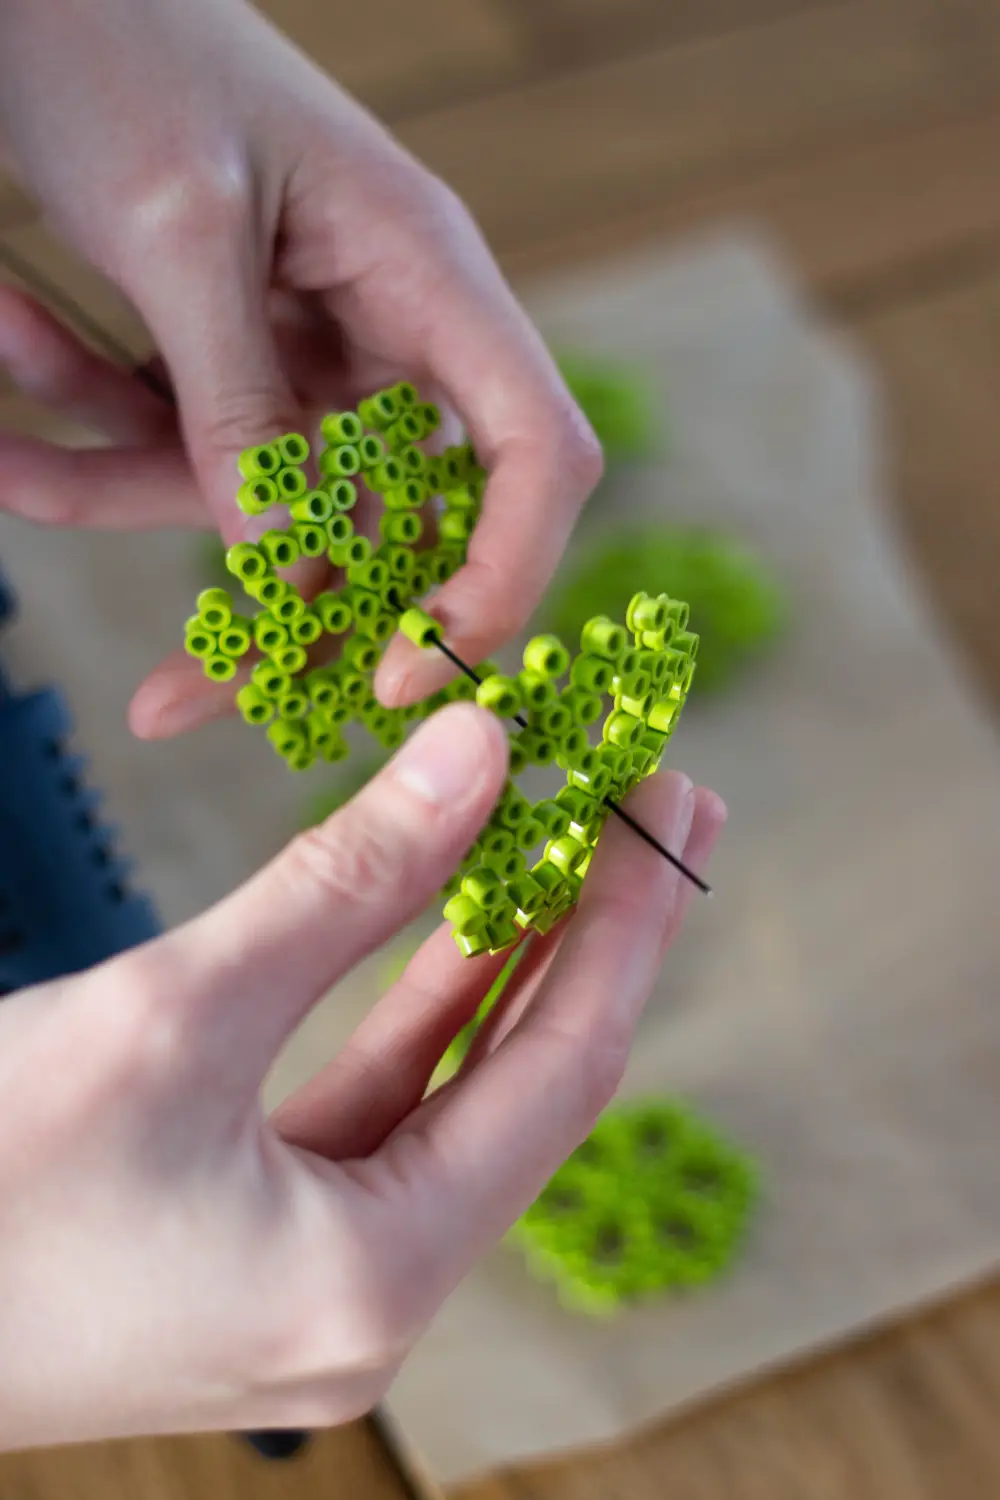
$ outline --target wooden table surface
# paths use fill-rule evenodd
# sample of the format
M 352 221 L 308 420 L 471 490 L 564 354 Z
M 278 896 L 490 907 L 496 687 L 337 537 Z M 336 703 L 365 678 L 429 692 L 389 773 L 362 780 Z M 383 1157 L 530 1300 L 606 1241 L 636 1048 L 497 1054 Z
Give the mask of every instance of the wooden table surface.
M 868 348 L 884 378 L 903 526 L 937 603 L 988 692 L 1000 703 L 1000 117 L 1000 0 L 426 0 L 418 7 L 397 0 L 270 0 L 277 21 L 391 123 L 405 141 L 464 193 L 513 278 L 716 224 L 752 222 L 765 227 L 811 291 Z M 764 1381 L 603 1453 L 513 1470 L 457 1491 L 462 1500 L 961 1500 L 1000 1497 L 1000 1282 L 820 1360 Z M 322 1437 L 301 1462 L 267 1467 L 222 1437 L 136 1443 L 0 1458 L 0 1500 L 270 1500 L 278 1497 L 401 1500 L 406 1488 L 371 1428 L 360 1424 Z M 0 184 L 0 243 L 32 259 L 128 340 L 139 336 L 132 314 L 53 241 L 20 191 Z M 40 415 L 0 385 L 0 423 L 44 431 Z

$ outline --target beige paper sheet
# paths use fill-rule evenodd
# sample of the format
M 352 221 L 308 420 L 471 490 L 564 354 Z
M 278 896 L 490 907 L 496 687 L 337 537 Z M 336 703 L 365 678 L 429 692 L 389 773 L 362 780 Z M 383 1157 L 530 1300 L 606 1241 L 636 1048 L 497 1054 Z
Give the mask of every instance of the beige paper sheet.
M 732 820 L 714 866 L 717 900 L 699 905 L 643 1023 L 624 1091 L 666 1090 L 689 1096 L 760 1156 L 768 1195 L 738 1274 L 714 1291 L 598 1325 L 563 1314 L 510 1251 L 499 1250 L 453 1295 L 393 1389 L 392 1415 L 438 1479 L 453 1480 L 503 1462 L 609 1438 L 729 1383 L 979 1276 L 1000 1258 L 1000 741 L 902 571 L 884 515 L 885 487 L 876 396 L 864 367 L 803 305 L 781 267 L 751 240 L 733 239 L 532 291 L 530 307 L 555 340 L 637 357 L 662 381 L 676 442 L 671 460 L 631 474 L 613 502 L 626 511 L 719 522 L 766 549 L 793 591 L 798 627 L 782 648 L 725 702 L 690 706 L 674 745 L 676 761 L 729 798 Z M 255 867 L 293 828 L 304 782 L 278 774 L 268 748 L 237 726 L 220 726 L 175 746 L 137 747 L 120 723 L 127 690 L 160 650 L 172 644 L 193 592 L 188 546 L 181 538 L 95 539 L 43 536 L 0 523 L 0 549 L 26 602 L 17 663 L 73 685 L 82 735 L 145 881 L 172 922 L 199 908 Z M 310 1016 L 274 1074 L 275 1097 L 315 1070 L 372 999 L 371 964 Z

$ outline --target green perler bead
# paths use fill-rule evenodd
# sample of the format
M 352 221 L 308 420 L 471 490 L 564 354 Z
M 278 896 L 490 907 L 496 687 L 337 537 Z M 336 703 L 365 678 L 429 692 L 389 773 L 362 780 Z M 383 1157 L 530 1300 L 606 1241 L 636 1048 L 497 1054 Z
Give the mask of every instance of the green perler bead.
M 247 481 L 237 490 L 237 505 L 247 515 L 260 515 L 279 500 L 279 490 L 274 481 L 262 475 Z
M 296 522 L 290 529 L 289 533 L 298 547 L 301 556 L 309 558 L 321 557 L 326 551 L 328 544 L 326 528 L 320 524 L 311 522 Z
M 264 444 L 246 450 L 238 459 L 238 470 L 243 480 L 252 480 L 259 477 L 273 477 L 282 466 L 283 460 L 277 444 Z
M 407 711 L 388 712 L 373 698 L 372 681 L 384 648 L 397 629 L 425 650 L 440 639 L 441 627 L 420 605 L 428 591 L 462 567 L 485 490 L 486 474 L 468 443 L 430 458 L 416 445 L 438 426 L 438 415 L 406 381 L 320 423 L 322 445 L 311 458 L 305 436 L 290 433 L 241 456 L 242 500 L 253 490 L 254 505 L 289 504 L 290 520 L 267 529 L 257 543 L 237 543 L 226 552 L 226 567 L 259 608 L 247 619 L 224 588 L 205 590 L 184 630 L 185 647 L 213 681 L 229 681 L 248 652 L 260 653 L 236 699 L 243 719 L 264 729 L 276 753 L 294 771 L 344 759 L 350 751 L 342 729 L 354 721 L 386 752 L 399 746 L 409 725 L 449 702 L 476 700 L 504 719 L 512 719 L 508 781 L 478 844 L 443 893 L 457 946 L 468 956 L 515 947 L 524 929 L 547 932 L 574 904 L 607 816 L 606 796 L 619 799 L 656 768 L 690 689 L 699 640 L 688 629 L 688 606 L 661 593 L 633 595 L 622 620 L 608 613 L 583 621 L 575 656 L 554 634 L 540 634 L 526 644 L 521 669 L 508 675 L 491 662 L 474 664 L 477 683 L 464 676 Z M 323 554 L 346 576 L 308 603 L 295 584 L 275 571 Z M 361 471 L 368 491 L 384 496 L 380 546 L 357 534 L 348 514 L 358 496 L 350 475 Z M 526 765 L 559 768 L 564 784 L 533 806 L 513 783 Z M 435 545 L 419 552 L 423 506 L 443 496 Z M 338 636 L 337 662 L 324 666 L 322 649 Z
M 205 675 L 215 682 L 225 682 L 231 679 L 235 674 L 237 669 L 235 660 L 230 656 L 217 652 L 203 658 Z
M 270 565 L 262 550 L 250 543 L 237 543 L 230 547 L 226 554 L 226 567 L 243 582 L 261 578 L 270 571 Z
M 215 632 L 211 631 L 197 615 L 187 621 L 185 627 L 185 650 L 194 657 L 205 660 L 218 653 L 218 638 Z
M 234 618 L 219 634 L 218 643 L 220 652 L 228 657 L 238 658 L 243 656 L 249 651 L 253 641 L 250 622 L 242 619 Z
M 197 597 L 196 604 L 199 619 L 210 631 L 217 632 L 229 625 L 233 617 L 233 600 L 229 592 L 221 588 L 211 588 L 202 591 Z
M 242 716 L 249 724 L 267 724 L 272 718 L 275 711 L 275 705 L 258 687 L 251 683 L 241 688 L 236 695 L 237 705 Z
M 491 709 L 501 718 L 511 717 L 519 711 L 521 704 L 520 696 L 515 680 L 500 674 L 493 674 L 485 679 L 477 690 L 476 699 L 480 706 Z
M 348 444 L 357 445 L 364 433 L 363 423 L 354 412 L 346 411 L 329 414 L 322 419 L 320 426 L 321 434 L 326 444 L 335 447 Z
M 415 644 L 422 648 L 431 647 L 441 636 L 441 628 L 439 622 L 419 608 L 412 607 L 400 617 L 399 627 L 403 634 Z

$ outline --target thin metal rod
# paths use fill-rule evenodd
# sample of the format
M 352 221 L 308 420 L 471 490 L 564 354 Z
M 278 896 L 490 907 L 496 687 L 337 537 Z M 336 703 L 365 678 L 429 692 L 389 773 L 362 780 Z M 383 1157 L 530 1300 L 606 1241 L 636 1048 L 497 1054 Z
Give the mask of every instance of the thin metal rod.
M 693 870 L 669 850 L 617 803 L 606 796 L 602 801 L 615 815 L 625 823 L 648 844 L 659 853 L 703 893 L 709 896 L 713 894 L 712 888 Z
M 434 642 L 437 648 L 456 666 L 467 676 L 478 685 L 482 685 L 483 679 L 447 646 L 441 638 L 437 637 Z M 514 714 L 513 721 L 526 730 L 530 727 L 528 721 L 520 714 Z
M 610 797 L 605 796 L 602 800 L 605 806 L 662 856 L 703 893 L 709 896 L 713 894 L 711 887 L 681 859 L 673 853 L 643 826 Z M 436 635 L 433 643 L 451 663 L 460 669 L 465 675 L 478 684 L 482 684 L 482 677 Z M 388 602 L 399 612 L 401 608 L 394 587 L 387 594 Z M 519 714 L 514 716 L 514 721 L 524 728 L 529 728 L 528 722 Z

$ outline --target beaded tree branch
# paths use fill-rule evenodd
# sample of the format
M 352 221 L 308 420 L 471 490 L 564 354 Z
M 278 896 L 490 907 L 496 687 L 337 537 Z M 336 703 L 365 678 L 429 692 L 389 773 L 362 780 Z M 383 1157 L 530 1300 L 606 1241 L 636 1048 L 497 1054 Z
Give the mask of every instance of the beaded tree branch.
M 488 661 L 473 670 L 451 652 L 436 621 L 419 602 L 462 566 L 484 491 L 486 474 L 467 443 L 430 458 L 418 446 L 440 426 L 440 414 L 406 382 L 323 419 L 314 486 L 305 470 L 312 454 L 305 437 L 292 433 L 241 454 L 237 503 L 248 516 L 276 512 L 276 523 L 255 543 L 237 543 L 226 552 L 226 564 L 258 609 L 242 615 L 227 589 L 205 589 L 185 630 L 185 645 L 213 681 L 229 681 L 254 647 L 260 656 L 235 698 L 246 722 L 263 727 L 276 753 L 295 772 L 348 756 L 345 726 L 355 720 L 388 750 L 402 742 L 406 724 L 456 699 L 472 699 L 513 723 L 508 783 L 487 825 L 443 894 L 456 943 L 465 956 L 505 950 L 525 928 L 545 933 L 573 906 L 607 816 L 613 812 L 706 890 L 703 883 L 617 805 L 622 796 L 656 769 L 680 716 L 694 673 L 698 637 L 688 630 L 688 606 L 662 595 L 635 594 L 621 623 L 600 615 L 585 624 L 576 656 L 553 635 L 535 637 L 524 649 L 522 670 L 507 676 Z M 449 687 L 407 710 L 386 710 L 375 699 L 371 685 L 382 650 L 397 628 L 420 647 L 442 650 L 464 673 Z M 307 601 L 283 572 L 303 558 L 325 557 L 344 574 L 344 584 Z M 566 778 L 556 796 L 531 804 L 516 786 L 516 776 L 528 765 L 557 766 Z M 360 487 L 383 500 L 377 549 L 351 522 Z M 340 656 L 334 664 L 314 664 L 309 653 L 325 635 L 340 639 Z M 420 549 L 430 502 L 436 501 L 433 544 Z M 276 524 L 285 506 L 291 520 Z

